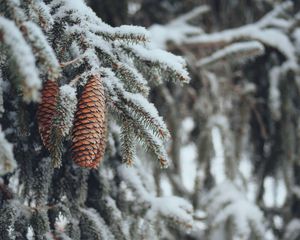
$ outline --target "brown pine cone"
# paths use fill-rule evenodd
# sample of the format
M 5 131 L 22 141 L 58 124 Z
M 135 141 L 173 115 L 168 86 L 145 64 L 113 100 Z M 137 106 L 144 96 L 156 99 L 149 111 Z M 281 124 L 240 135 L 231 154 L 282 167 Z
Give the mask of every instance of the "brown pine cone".
M 50 150 L 50 139 L 52 120 L 53 118 L 56 114 L 56 109 L 58 100 L 59 88 L 57 82 L 51 80 L 47 80 L 44 85 L 42 90 L 41 97 L 42 98 L 37 111 L 37 118 L 39 129 L 40 134 L 44 145 L 45 145 L 48 150 Z
M 72 156 L 75 163 L 83 167 L 94 168 L 98 167 L 99 163 L 103 158 L 105 152 L 106 142 L 106 113 L 104 89 L 101 77 L 98 75 L 93 75 L 85 86 L 80 99 L 77 105 L 77 109 L 75 115 L 72 136 Z

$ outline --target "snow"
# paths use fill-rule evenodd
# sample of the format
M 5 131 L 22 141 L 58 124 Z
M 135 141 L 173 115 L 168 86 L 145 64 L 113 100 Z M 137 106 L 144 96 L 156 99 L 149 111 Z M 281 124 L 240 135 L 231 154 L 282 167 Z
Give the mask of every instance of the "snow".
M 121 25 L 123 26 L 113 28 L 114 30 L 114 34 L 118 35 L 122 35 L 126 36 L 127 35 L 132 36 L 132 38 L 139 38 L 140 35 L 146 42 L 150 37 L 149 33 L 146 29 L 146 28 L 140 26 L 126 25 Z
M 35 239 L 34 236 L 34 232 L 32 226 L 31 225 L 27 228 L 27 232 L 26 236 L 27 240 L 34 240 Z
M 75 0 L 71 1 L 65 0 L 53 0 L 48 6 L 53 9 L 54 8 L 57 6 L 61 6 L 57 12 L 53 15 L 54 18 L 58 18 L 60 19 L 66 16 L 70 10 L 71 11 L 73 12 L 75 11 L 79 13 L 79 14 L 86 15 L 93 19 L 95 19 L 97 18 L 95 13 L 85 4 L 83 0 Z
M 280 67 L 274 67 L 270 70 L 269 75 L 270 82 L 269 91 L 269 105 L 271 110 L 272 116 L 275 120 L 279 120 L 281 117 L 281 95 L 279 87 L 282 70 Z
M 64 232 L 68 223 L 69 223 L 69 221 L 66 216 L 63 215 L 62 212 L 59 212 L 59 214 L 55 220 L 55 228 L 57 231 Z
M 132 188 L 134 189 L 134 193 L 138 196 L 139 201 L 144 202 L 150 204 L 150 207 L 146 215 L 147 219 L 155 219 L 157 214 L 167 217 L 186 226 L 191 227 L 193 223 L 192 211 L 193 211 L 192 205 L 186 200 L 182 198 L 174 196 L 169 196 L 157 197 L 155 193 L 148 190 L 144 188 L 141 178 L 138 174 L 138 170 L 133 167 L 127 168 L 129 167 L 121 166 L 118 169 L 118 171 L 123 180 Z
M 66 84 L 66 85 L 61 86 L 60 89 L 60 93 L 65 96 L 66 96 L 71 99 L 75 99 L 76 97 L 76 89 L 75 89 L 69 85 Z
M 207 5 L 200 5 L 195 7 L 189 12 L 182 15 L 178 17 L 172 21 L 171 20 L 171 24 L 179 25 L 183 23 L 187 23 L 188 21 L 200 16 L 210 11 L 210 7 Z
M 273 26 L 282 27 L 283 29 L 288 28 L 289 24 L 283 19 L 279 19 L 278 16 L 287 10 L 291 10 L 293 6 L 293 3 L 290 1 L 286 1 L 281 4 L 275 5 L 275 8 L 270 12 L 265 15 L 262 19 L 257 22 L 258 26 L 262 27 L 266 27 L 270 25 Z
M 13 145 L 6 140 L 5 135 L 1 129 L 1 125 L 0 128 L 0 175 L 3 175 L 10 172 L 13 172 L 14 170 L 17 166 L 17 164 L 14 158 L 13 149 Z
M 121 114 L 125 114 L 130 116 L 133 120 L 142 125 L 141 128 L 146 139 L 138 139 L 144 141 L 155 147 L 152 149 L 159 158 L 167 159 L 166 153 L 163 148 L 163 144 L 162 140 L 165 140 L 169 138 L 169 133 L 167 128 L 163 120 L 158 114 L 157 110 L 152 103 L 151 103 L 141 94 L 128 92 L 125 90 L 123 85 L 113 72 L 108 69 L 101 69 L 105 74 L 105 79 L 104 83 L 110 95 L 111 99 L 118 104 L 123 101 L 127 103 L 123 109 Z
M 124 96 L 127 100 L 132 102 L 135 105 L 131 107 L 135 109 L 131 109 L 132 113 L 134 113 L 138 109 L 140 109 L 139 113 L 140 112 L 144 112 L 150 115 L 145 120 L 145 121 L 149 121 L 149 124 L 153 124 L 158 128 L 161 133 L 161 135 L 156 135 L 163 138 L 164 139 L 170 138 L 170 134 L 161 116 L 160 117 L 156 108 L 153 103 L 151 103 L 143 96 L 141 94 L 135 93 L 125 92 L 124 90 Z
M 286 231 L 284 237 L 284 239 L 293 240 L 299 239 L 300 233 L 300 220 L 296 218 L 294 219 L 293 219 L 288 223 Z
M 277 49 L 285 56 L 287 60 L 294 62 L 296 61 L 295 51 L 293 45 L 286 35 L 280 31 L 276 29 L 260 29 L 257 25 L 254 24 L 250 25 L 246 25 L 235 29 L 225 30 L 221 32 L 208 34 L 204 34 L 186 39 L 184 44 L 191 44 L 201 46 L 210 46 L 214 44 L 226 45 L 236 41 L 249 40 L 254 40 L 259 41 L 264 44 L 271 47 Z
M 263 221 L 263 215 L 261 211 L 255 205 L 249 204 L 249 202 L 245 200 L 236 200 L 233 204 L 229 204 L 222 209 L 214 220 L 214 224 L 218 225 L 223 222 L 225 222 L 228 218 L 232 217 L 237 230 L 238 235 L 243 238 L 244 238 L 250 235 L 250 229 L 251 224 L 255 224 L 255 227 L 258 227 L 259 234 L 264 232 L 263 226 L 262 228 L 261 224 Z
M 113 239 L 114 239 L 114 237 L 107 226 L 106 225 L 104 221 L 101 217 L 97 212 L 96 210 L 91 208 L 86 209 L 80 208 L 81 212 L 85 214 L 90 220 L 94 222 L 94 225 L 98 227 L 98 229 L 100 232 L 101 237 L 108 240 Z
M 1 32 L 4 44 L 9 48 L 10 58 L 15 59 L 16 69 L 13 70 L 17 75 L 20 79 L 23 90 L 24 96 L 24 100 L 29 101 L 37 101 L 39 98 L 39 90 L 41 87 L 41 82 L 39 78 L 39 74 L 36 68 L 35 63 L 35 59 L 31 49 L 26 42 L 21 33 L 15 24 L 11 21 L 5 18 L 0 16 L 0 34 Z
M 133 15 L 138 11 L 140 10 L 141 6 L 141 4 L 137 2 L 138 3 L 133 2 L 129 2 L 128 5 L 128 11 L 129 15 Z
M 252 175 L 252 167 L 251 162 L 249 158 L 250 157 L 245 154 L 247 153 L 243 153 L 241 159 L 240 163 L 239 164 L 239 169 L 241 173 L 242 175 L 243 173 L 243 177 L 249 181 L 250 181 L 250 179 Z
M 264 47 L 260 42 L 254 41 L 249 41 L 245 42 L 235 43 L 215 52 L 211 55 L 202 59 L 201 59 L 195 64 L 199 67 L 202 67 L 215 62 L 222 60 L 239 60 L 239 61 L 245 58 L 247 59 L 248 58 L 261 55 L 264 54 Z
M 101 37 L 93 33 L 89 32 L 87 32 L 86 35 L 89 42 L 89 43 L 95 47 L 100 49 L 105 53 L 110 56 L 113 56 L 112 49 L 110 43 L 106 41 Z M 78 32 L 77 29 L 72 28 L 74 27 L 69 27 L 69 29 L 70 33 L 74 32 Z M 89 49 L 85 52 L 86 55 Z
M 132 45 L 131 48 L 135 53 L 137 55 L 145 61 L 156 62 L 165 67 L 166 69 L 169 68 L 176 72 L 177 72 L 183 77 L 182 81 L 184 82 L 188 82 L 190 78 L 188 73 L 186 69 L 185 68 L 186 64 L 185 60 L 181 57 L 180 56 L 176 56 L 168 52 L 158 49 L 153 49 L 149 50 L 139 45 Z
M 42 1 L 33 1 L 31 5 L 29 6 L 32 8 L 29 8 L 29 13 L 32 19 L 37 23 L 41 23 L 41 26 L 47 31 L 51 30 L 53 26 L 54 22 L 52 17 L 50 13 L 50 8 Z
M 211 168 L 211 172 L 214 176 L 216 183 L 220 183 L 224 181 L 226 179 L 225 172 L 224 163 L 225 165 L 224 154 L 224 149 L 222 141 L 221 134 L 219 128 L 215 127 L 213 127 L 212 130 L 211 135 L 212 133 L 212 139 L 215 155 L 212 160 L 211 166 L 212 165 L 213 167 Z
M 300 55 L 300 27 L 299 27 L 295 29 L 292 35 L 293 38 L 295 43 L 295 48 L 298 54 Z
M 89 73 L 88 72 L 89 76 L 93 73 L 97 74 L 97 73 L 99 70 L 99 66 L 101 65 L 97 55 L 93 49 L 88 49 L 84 52 L 84 56 L 87 62 L 91 67 L 91 69 Z
M 173 191 L 172 186 L 168 178 L 164 175 L 162 176 L 161 177 L 160 182 L 160 186 L 162 190 L 162 196 L 171 196 L 173 195 Z
M 196 144 L 192 143 L 180 148 L 180 158 L 181 174 L 182 182 L 185 187 L 189 192 L 193 192 L 194 190 L 197 171 L 197 162 L 196 164 L 197 151 Z
M 63 120 L 59 123 L 62 125 L 60 129 L 62 130 L 62 135 L 65 136 L 68 134 L 73 125 L 74 114 L 76 110 L 77 104 L 76 89 L 72 87 L 69 85 L 64 85 L 60 87 L 60 96 L 59 94 L 60 103 L 59 101 L 61 112 L 60 112 L 63 116 Z
M 282 179 L 276 180 L 274 178 L 270 177 L 266 177 L 264 181 L 264 189 L 265 191 L 263 197 L 264 202 L 267 207 L 281 207 L 284 205 L 287 195 L 287 189 L 286 189 L 284 181 Z
M 239 237 L 244 238 L 250 235 L 250 228 L 258 234 L 263 235 L 264 231 L 264 227 L 263 223 L 264 221 L 263 214 L 259 208 L 253 203 L 246 199 L 244 193 L 239 190 L 231 181 L 225 181 L 213 188 L 205 199 L 205 201 L 209 210 L 208 214 L 214 225 L 219 227 L 226 222 L 227 219 L 231 218 L 233 221 Z
M 285 225 L 284 224 L 283 218 L 277 215 L 273 217 L 274 221 L 274 225 L 275 225 L 277 229 L 283 229 L 281 228 Z
M 151 39 L 154 47 L 162 49 L 167 49 L 167 44 L 168 42 L 172 42 L 179 45 L 185 40 L 187 35 L 198 34 L 202 33 L 202 30 L 198 28 L 188 25 L 183 26 L 179 26 L 175 24 L 171 24 L 166 26 L 157 24 L 153 24 L 149 29 L 151 35 Z
M 80 20 L 79 24 L 75 25 L 70 28 L 71 32 L 75 32 L 85 34 L 89 32 L 102 36 L 106 40 L 115 40 L 119 39 L 124 40 L 148 41 L 149 37 L 148 31 L 143 27 L 134 26 L 130 25 L 123 25 L 119 27 L 114 28 L 105 23 L 99 18 L 96 15 L 82 0 L 66 1 L 68 0 L 55 0 L 48 5 L 53 8 L 58 5 L 62 4 L 58 11 L 54 14 L 54 19 L 63 19 L 66 15 L 70 18 L 77 22 Z
M 193 218 L 191 214 L 193 210 L 193 209 L 190 203 L 186 200 L 185 199 L 174 196 L 170 196 L 168 197 L 162 197 L 156 198 L 152 201 L 151 205 L 151 209 L 148 213 L 148 217 L 152 217 L 151 215 L 155 213 L 159 213 L 163 216 L 170 217 L 176 221 L 181 221 L 179 222 L 189 227 L 191 227 L 193 223 Z
M 19 170 L 15 170 L 17 171 L 10 177 L 9 181 L 9 185 L 8 185 L 10 189 L 11 189 L 13 193 L 20 194 L 20 191 L 17 191 L 20 189 L 19 182 Z
M 151 198 L 151 195 L 145 188 L 140 180 L 140 176 L 139 178 L 137 171 L 133 168 L 135 167 L 128 167 L 121 165 L 118 169 L 119 174 L 121 175 L 123 180 L 129 185 L 132 187 L 135 192 L 135 194 L 138 194 L 139 199 L 143 201 L 144 200 L 149 201 L 147 200 Z
M 153 24 L 149 29 L 151 34 L 151 38 L 154 46 L 161 49 L 167 49 L 167 43 L 172 42 L 179 45 L 190 35 L 196 35 L 204 33 L 201 28 L 190 25 L 188 22 L 190 20 L 209 11 L 208 6 L 200 6 L 196 7 L 191 11 L 175 19 L 166 25 Z
M 3 94 L 4 92 L 4 83 L 2 78 L 2 74 L 0 70 L 0 116 L 1 118 L 5 110 L 4 107 L 3 103 L 4 104 Z
M 37 51 L 42 51 L 45 59 L 42 60 L 46 61 L 51 67 L 51 69 L 46 69 L 46 73 L 48 71 L 55 71 L 53 70 L 59 71 L 59 64 L 53 49 L 52 48 L 49 44 L 48 41 L 39 26 L 32 22 L 26 22 L 22 24 L 27 28 L 28 33 L 28 37 L 32 43 L 33 43 L 35 48 L 38 48 Z
M 148 83 L 142 74 L 138 71 L 134 65 L 134 61 L 125 54 L 120 54 L 119 50 L 117 50 L 117 52 L 119 60 L 115 59 L 114 60 L 117 64 L 116 69 L 116 73 L 117 77 L 119 77 L 129 90 L 135 93 L 137 92 L 143 94 L 146 98 L 149 94 L 150 89 L 148 85 Z

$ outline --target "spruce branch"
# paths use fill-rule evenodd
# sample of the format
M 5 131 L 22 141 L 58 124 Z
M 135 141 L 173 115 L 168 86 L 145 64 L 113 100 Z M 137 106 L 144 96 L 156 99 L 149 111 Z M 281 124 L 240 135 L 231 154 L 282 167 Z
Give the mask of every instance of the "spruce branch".
M 43 30 L 47 32 L 51 30 L 53 26 L 54 22 L 54 21 L 51 15 L 49 7 L 42 1 L 40 0 L 23 0 L 24 2 L 28 2 L 28 14 L 31 20 L 33 21 L 40 26 Z
M 162 168 L 166 168 L 168 165 L 168 159 L 166 151 L 165 151 L 163 142 L 150 131 L 143 125 L 141 125 L 134 120 L 130 114 L 126 113 L 126 110 L 122 104 L 123 103 L 117 102 L 115 98 L 113 102 L 111 99 L 107 99 L 109 100 L 108 105 L 109 109 L 114 116 L 122 122 L 126 120 L 127 120 L 130 127 L 134 131 L 135 137 L 138 141 L 144 148 L 147 151 L 149 151 L 153 153 L 157 158 Z
M 163 51 L 159 49 L 148 49 L 139 45 L 121 45 L 120 48 L 127 54 L 131 57 L 134 58 L 137 63 L 142 63 L 136 67 L 145 67 L 144 71 L 141 69 L 146 74 L 148 70 L 152 68 L 156 68 L 159 72 L 164 73 L 169 77 L 166 78 L 175 82 L 184 83 L 188 83 L 190 78 L 188 73 L 186 70 L 186 64 L 184 59 L 167 52 Z
M 11 68 L 11 72 L 15 77 L 15 82 L 16 86 L 21 88 L 23 95 L 23 99 L 28 102 L 31 101 L 37 101 L 39 98 L 39 90 L 41 87 L 41 81 L 39 77 L 38 71 L 35 64 L 35 59 L 33 56 L 32 51 L 30 47 L 26 42 L 21 33 L 13 21 L 7 19 L 3 17 L 0 17 L 0 44 L 6 47 L 6 53 L 9 58 L 9 67 Z
M 103 240 L 114 240 L 115 238 L 109 228 L 106 224 L 105 222 L 97 212 L 95 209 L 80 209 L 80 210 L 82 214 L 80 222 L 80 226 L 82 229 L 82 237 L 86 239 L 93 239 L 98 240 L 96 239 Z
M 41 30 L 37 25 L 32 22 L 23 22 L 20 28 L 27 41 L 28 41 L 36 58 L 40 71 L 45 75 L 47 79 L 55 80 L 59 77 L 60 73 L 60 67 L 58 63 L 58 61 L 55 54 L 53 50 L 49 44 L 48 41 Z
M 122 160 L 124 164 L 125 162 L 128 166 L 132 166 L 135 161 L 135 154 L 136 150 L 135 137 L 132 129 L 130 128 L 132 127 L 130 123 L 131 122 L 126 121 L 125 120 L 121 126 L 120 140 L 121 142 L 121 148 Z
M 215 64 L 219 62 L 234 61 L 241 61 L 264 54 L 264 47 L 260 42 L 254 41 L 247 41 L 249 42 L 244 42 L 234 43 L 222 49 L 218 50 L 211 55 L 207 57 L 200 59 L 195 65 L 202 68 L 206 68 Z

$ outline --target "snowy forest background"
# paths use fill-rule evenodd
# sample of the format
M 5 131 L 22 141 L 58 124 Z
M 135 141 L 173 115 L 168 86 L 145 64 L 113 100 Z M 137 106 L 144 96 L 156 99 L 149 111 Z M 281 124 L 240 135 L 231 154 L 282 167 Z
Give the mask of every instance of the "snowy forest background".
M 300 2 L 273 0 L 211 0 L 65 0 L 0 0 L 0 239 L 84 240 L 89 239 L 171 239 L 230 240 L 236 239 L 295 240 L 300 238 Z M 96 142 L 105 153 L 99 167 L 89 169 L 74 160 L 74 135 L 94 131 L 86 126 L 82 131 L 73 130 L 84 122 L 78 118 L 82 110 L 78 110 L 89 83 L 100 80 L 101 101 L 106 107 L 100 114 L 106 124 L 99 123 L 96 133 L 107 138 L 106 149 L 103 141 Z M 49 129 L 43 132 L 41 125 L 49 123 Z M 48 91 L 55 93 L 55 98 L 47 98 Z M 49 100 L 50 107 L 40 103 L 44 99 Z M 75 157 L 82 157 L 76 151 Z

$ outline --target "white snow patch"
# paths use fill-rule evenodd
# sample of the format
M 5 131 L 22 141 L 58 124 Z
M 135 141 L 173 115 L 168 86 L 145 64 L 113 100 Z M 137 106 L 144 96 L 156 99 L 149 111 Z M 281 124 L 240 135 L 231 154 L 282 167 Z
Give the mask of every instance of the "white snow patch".
M 128 13 L 131 15 L 133 15 L 140 10 L 141 6 L 141 5 L 140 3 L 130 2 L 128 4 Z
M 60 211 L 59 214 L 55 221 L 55 228 L 59 231 L 64 232 L 65 228 L 69 222 L 69 221 Z
M 264 188 L 265 190 L 263 198 L 264 202 L 267 207 L 282 207 L 285 202 L 285 201 L 287 194 L 287 190 L 284 183 L 282 179 L 276 180 L 272 177 L 266 177 L 264 181 Z
M 31 49 L 26 42 L 18 28 L 13 22 L 5 18 L 0 16 L 0 31 L 3 35 L 3 42 L 8 46 L 10 53 L 11 58 L 15 60 L 18 73 L 22 76 L 20 80 L 23 88 L 24 98 L 27 102 L 31 100 L 36 101 L 39 99 L 39 90 L 42 84 L 39 78 L 39 74 L 36 67 L 35 63 L 35 59 Z
M 197 168 L 196 160 L 197 154 L 197 149 L 194 143 L 185 146 L 180 149 L 180 158 L 181 172 L 182 182 L 188 191 L 193 192 L 194 190 L 195 181 Z
M 173 195 L 172 190 L 173 192 L 172 187 L 172 186 L 169 180 L 166 176 L 162 175 L 164 176 L 161 176 L 160 184 L 161 186 L 162 192 L 162 196 L 171 196 Z
M 13 149 L 13 145 L 6 140 L 4 132 L 1 129 L 1 125 L 0 128 L 0 175 L 3 175 L 10 172 L 14 171 L 14 170 L 17 166 L 17 164 L 14 158 Z
M 27 232 L 26 236 L 27 240 L 34 240 L 34 232 L 32 226 L 31 225 L 27 228 Z
M 212 139 L 215 155 L 212 160 L 211 166 L 212 165 L 213 166 L 211 169 L 211 173 L 213 174 L 216 181 L 216 183 L 220 183 L 224 181 L 226 179 L 225 172 L 224 161 L 225 163 L 224 154 L 224 148 L 220 131 L 218 127 L 213 127 L 212 130 L 211 135 L 212 133 Z

